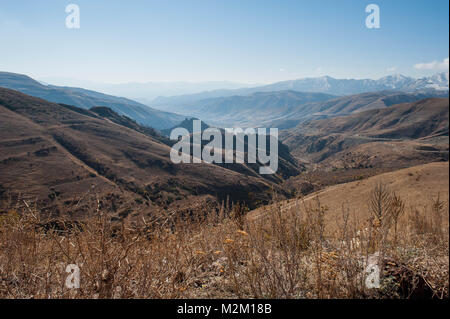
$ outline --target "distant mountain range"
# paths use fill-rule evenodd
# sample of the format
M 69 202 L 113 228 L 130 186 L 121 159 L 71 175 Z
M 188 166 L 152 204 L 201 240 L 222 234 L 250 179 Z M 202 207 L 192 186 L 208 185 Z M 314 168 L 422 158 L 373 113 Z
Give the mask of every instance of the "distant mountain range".
M 160 97 L 153 100 L 150 107 L 133 100 L 75 87 L 63 87 L 40 83 L 25 75 L 4 72 L 0 72 L 0 87 L 8 88 L 50 101 L 87 109 L 105 105 L 121 115 L 125 115 L 140 124 L 160 130 L 164 130 L 177 126 L 187 117 L 199 118 L 211 125 L 222 127 L 255 127 L 270 126 L 282 129 L 290 128 L 305 120 L 346 115 L 377 108 L 384 108 L 394 104 L 411 102 L 430 97 L 448 97 L 449 73 L 445 72 L 419 79 L 398 75 L 384 77 L 378 80 L 335 79 L 327 76 L 316 78 L 307 78 L 248 88 L 212 90 L 194 94 L 168 97 Z M 211 88 L 216 86 L 233 87 L 239 85 L 227 82 L 208 82 Z M 146 86 L 136 87 L 132 83 L 125 87 L 129 92 L 145 90 Z M 181 82 L 181 87 L 190 88 Z
M 431 76 L 418 79 L 401 75 L 392 75 L 381 78 L 377 80 L 367 79 L 337 79 L 327 76 L 312 78 L 306 78 L 279 82 L 267 85 L 233 90 L 217 90 L 204 92 L 195 94 L 174 96 L 170 97 L 160 97 L 153 100 L 149 105 L 157 108 L 170 110 L 173 107 L 196 102 L 204 99 L 222 97 L 251 95 L 256 92 L 268 92 L 288 90 L 303 92 L 308 92 L 325 93 L 335 95 L 347 95 L 378 91 L 391 90 L 408 92 L 425 91 L 444 91 L 449 89 L 449 72 L 443 72 Z
M 352 114 L 371 109 L 385 108 L 395 104 L 417 101 L 429 97 L 448 97 L 448 91 L 428 90 L 408 93 L 395 91 L 384 91 L 364 93 L 340 97 L 324 93 L 309 93 L 287 90 L 288 91 L 257 92 L 244 96 L 238 96 L 222 97 L 205 99 L 180 105 L 170 106 L 171 111 L 196 117 L 210 124 L 222 127 L 231 127 L 235 126 L 248 127 L 277 127 L 281 129 L 287 129 L 307 120 L 333 117 Z
M 171 127 L 182 121 L 184 117 L 173 113 L 157 110 L 132 100 L 126 98 L 103 94 L 101 93 L 80 88 L 68 87 L 62 87 L 42 84 L 35 80 L 25 75 L 6 72 L 0 72 L 0 87 L 16 90 L 29 95 L 41 98 L 54 103 L 62 103 L 75 106 L 86 109 L 96 106 L 105 106 L 109 107 L 120 114 L 125 115 L 143 125 L 152 127 L 158 129 L 163 129 Z
M 255 126 L 262 125 L 268 121 L 274 121 L 280 119 L 285 119 L 287 115 L 293 112 L 299 107 L 308 103 L 321 102 L 334 98 L 336 96 L 322 93 L 307 93 L 292 91 L 278 91 L 276 92 L 258 92 L 245 96 L 239 96 L 223 97 L 206 99 L 178 106 L 174 106 L 170 109 L 174 112 L 180 113 L 199 118 L 211 124 L 222 126 L 231 126 L 235 125 L 248 126 Z
M 290 89 L 291 90 L 307 92 L 320 92 L 337 95 L 345 95 L 386 90 L 393 90 L 409 92 L 428 89 L 439 90 L 448 90 L 449 84 L 449 72 L 444 72 L 428 77 L 417 79 L 401 75 L 392 75 L 381 78 L 377 80 L 365 79 L 337 79 L 327 76 L 315 78 L 307 78 L 280 82 L 264 86 L 258 91 L 273 91 Z
M 221 89 L 228 89 L 228 90 L 258 86 L 262 84 L 248 84 L 226 81 L 214 81 L 192 82 L 179 81 L 171 82 L 133 82 L 113 84 L 67 78 L 56 77 L 38 78 L 42 84 L 56 83 L 60 86 L 80 87 L 112 95 L 126 97 L 144 103 L 148 103 L 155 98 L 159 96 L 169 96 L 191 94 Z

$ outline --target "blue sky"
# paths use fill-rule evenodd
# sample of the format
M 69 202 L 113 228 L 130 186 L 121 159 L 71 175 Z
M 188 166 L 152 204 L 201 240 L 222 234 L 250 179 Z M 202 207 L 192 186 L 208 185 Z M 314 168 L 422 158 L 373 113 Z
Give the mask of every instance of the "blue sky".
M 0 0 L 0 70 L 27 74 L 37 78 L 61 77 L 112 83 L 158 81 L 219 81 L 224 80 L 249 83 L 266 83 L 290 79 L 328 75 L 339 78 L 378 78 L 388 74 L 398 73 L 418 77 L 441 71 L 448 67 L 449 45 L 449 5 L 447 0 L 419 1 L 381 0 L 317 0 L 313 1 L 263 0 L 135 0 L 131 1 L 101 0 L 13 0 Z M 81 13 L 81 29 L 67 29 L 65 25 L 65 6 L 71 3 L 79 5 Z M 370 2 L 380 6 L 381 29 L 368 29 L 365 25 L 366 13 L 365 8 Z

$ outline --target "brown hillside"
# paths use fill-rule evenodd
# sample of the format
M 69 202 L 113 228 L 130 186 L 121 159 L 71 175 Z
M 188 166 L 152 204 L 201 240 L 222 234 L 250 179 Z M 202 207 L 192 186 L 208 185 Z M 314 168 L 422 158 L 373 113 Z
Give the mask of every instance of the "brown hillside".
M 448 98 L 431 98 L 412 103 L 401 104 L 381 109 L 370 110 L 347 116 L 321 120 L 311 121 L 291 130 L 284 131 L 280 138 L 289 147 L 293 155 L 302 161 L 313 163 L 321 163 L 329 168 L 355 168 L 385 166 L 402 167 L 435 161 L 448 160 L 448 140 L 449 102 Z
M 103 206 L 112 206 L 112 210 L 125 216 L 132 206 L 135 211 L 144 210 L 148 212 L 165 208 L 172 210 L 182 209 L 187 210 L 200 199 L 208 197 L 219 200 L 246 201 L 250 206 L 269 199 L 270 189 L 277 186 L 257 176 L 249 176 L 224 168 L 209 164 L 174 164 L 169 160 L 170 148 L 156 139 L 115 123 L 108 119 L 97 118 L 81 114 L 62 106 L 6 89 L 0 89 L 0 190 L 3 197 L 11 196 L 16 197 L 21 193 L 31 200 L 38 199 L 41 205 L 53 211 L 71 211 L 67 206 L 76 206 L 76 212 L 83 212 L 80 202 L 90 205 L 80 198 L 103 199 Z
M 439 196 L 440 200 L 445 202 L 448 212 L 449 194 L 449 162 L 443 163 L 431 163 L 412 167 L 371 177 L 367 179 L 328 187 L 322 190 L 309 195 L 300 199 L 286 200 L 274 205 L 281 205 L 283 211 L 295 210 L 304 206 L 315 205 L 315 201 L 319 199 L 321 205 L 327 208 L 326 219 L 326 224 L 329 230 L 334 230 L 341 221 L 343 209 L 348 210 L 354 219 L 361 223 L 365 222 L 370 215 L 368 203 L 370 199 L 370 194 L 377 184 L 381 182 L 398 195 L 406 205 L 406 209 L 416 209 L 423 210 L 431 206 L 432 202 Z M 272 206 L 268 205 L 249 212 L 248 219 L 258 219 L 264 216 L 266 212 L 271 210 Z

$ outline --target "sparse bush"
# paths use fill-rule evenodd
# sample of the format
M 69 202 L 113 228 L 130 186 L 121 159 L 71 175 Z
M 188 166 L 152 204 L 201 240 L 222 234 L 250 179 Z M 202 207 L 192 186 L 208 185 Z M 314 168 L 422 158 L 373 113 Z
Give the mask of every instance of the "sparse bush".
M 437 298 L 448 298 L 448 218 L 445 214 L 447 204 L 438 198 L 429 206 L 433 214 L 417 209 L 405 210 L 402 199 L 379 185 L 369 200 L 373 219 L 369 222 L 353 220 L 350 212 L 343 207 L 337 232 L 333 230 L 327 217 L 330 212 L 318 199 L 307 202 L 299 198 L 286 203 L 279 202 L 267 207 L 261 214 L 247 217 L 245 206 L 236 204 L 230 208 L 224 204 L 215 214 L 206 206 L 203 214 L 186 218 L 176 218 L 168 212 L 160 216 L 146 215 L 128 209 L 122 210 L 124 219 L 113 218 L 103 211 L 99 201 L 87 218 L 76 222 L 50 220 L 30 205 L 14 205 L 0 214 L 0 298 L 368 298 L 406 298 L 418 293 L 416 280 Z M 365 285 L 364 271 L 371 248 L 384 248 L 379 263 L 385 274 L 381 289 L 368 289 Z M 69 263 L 80 266 L 81 278 L 81 289 L 67 289 L 64 284 L 67 274 L 64 269 Z M 370 225 L 376 220 L 380 221 L 386 235 L 381 236 L 383 244 L 373 245 L 376 229 Z M 43 227 L 55 222 L 59 228 Z M 404 269 L 407 275 L 403 281 L 399 280 Z M 408 286 L 407 295 L 401 290 Z

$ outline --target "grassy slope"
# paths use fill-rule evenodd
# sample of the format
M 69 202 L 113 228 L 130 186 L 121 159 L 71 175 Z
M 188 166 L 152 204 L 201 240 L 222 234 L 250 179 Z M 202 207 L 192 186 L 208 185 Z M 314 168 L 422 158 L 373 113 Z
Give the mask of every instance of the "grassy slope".
M 317 198 L 320 200 L 321 205 L 328 207 L 330 213 L 326 215 L 329 227 L 334 228 L 335 222 L 341 215 L 343 206 L 353 214 L 361 221 L 366 220 L 369 216 L 369 210 L 368 203 L 372 189 L 381 181 L 385 184 L 400 197 L 405 202 L 408 209 L 411 207 L 423 209 L 424 206 L 429 206 L 433 200 L 439 195 L 442 200 L 446 201 L 448 206 L 449 194 L 449 162 L 431 163 L 412 167 L 371 177 L 367 179 L 338 185 L 331 186 L 300 199 L 287 200 L 280 203 L 284 210 L 296 209 L 299 205 L 312 205 Z M 270 207 L 257 208 L 248 214 L 249 219 L 257 219 L 264 215 Z

